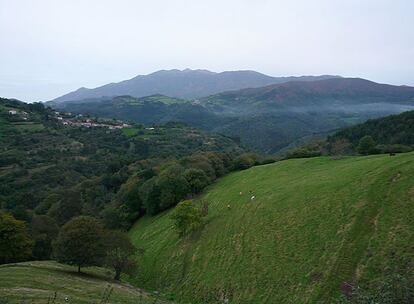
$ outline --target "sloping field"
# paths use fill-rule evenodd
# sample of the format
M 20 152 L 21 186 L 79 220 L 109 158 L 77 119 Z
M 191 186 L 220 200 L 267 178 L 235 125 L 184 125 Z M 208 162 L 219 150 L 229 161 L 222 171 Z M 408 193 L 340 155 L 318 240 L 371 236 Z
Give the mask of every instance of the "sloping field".
M 219 303 L 228 299 L 230 303 L 333 303 L 347 284 L 366 284 L 382 278 L 386 269 L 401 268 L 414 262 L 414 153 L 408 153 L 395 156 L 381 155 L 365 157 L 351 157 L 335 160 L 328 157 L 288 160 L 235 173 L 223 178 L 209 188 L 201 198 L 210 203 L 209 212 L 205 225 L 200 231 L 185 239 L 180 239 L 174 230 L 169 215 L 169 211 L 158 216 L 139 220 L 130 233 L 136 245 L 145 249 L 145 256 L 141 259 L 140 272 L 135 281 L 143 287 L 171 292 L 184 303 Z M 252 193 L 257 197 L 254 201 L 250 200 Z
M 40 303 L 44 304 L 51 303 L 75 303 L 79 304 L 102 303 L 116 303 L 123 304 L 129 303 L 140 304 L 157 303 L 161 304 L 166 302 L 160 301 L 136 288 L 110 280 L 110 273 L 103 269 L 99 268 L 88 268 L 81 274 L 75 273 L 75 268 L 48 261 L 40 262 L 29 262 L 14 264 L 0 265 L 0 300 L 7 299 L 8 303 Z

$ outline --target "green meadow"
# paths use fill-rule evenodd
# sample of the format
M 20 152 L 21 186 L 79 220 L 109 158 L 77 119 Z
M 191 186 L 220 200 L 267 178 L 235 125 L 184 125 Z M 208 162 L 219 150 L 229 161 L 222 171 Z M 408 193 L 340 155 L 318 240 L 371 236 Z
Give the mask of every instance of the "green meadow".
M 94 303 L 141 304 L 157 303 L 161 304 L 166 302 L 157 299 L 140 290 L 129 285 L 122 284 L 111 280 L 112 273 L 102 268 L 87 268 L 80 274 L 76 273 L 76 268 L 49 261 L 39 261 L 14 264 L 0 265 L 0 300 L 7 299 L 8 303 L 33 303 L 37 304 L 56 303 L 56 304 L 65 303 L 87 304 Z
M 202 228 L 188 237 L 180 239 L 173 226 L 169 211 L 154 217 L 146 217 L 138 221 L 130 232 L 134 243 L 145 250 L 144 256 L 140 258 L 140 272 L 132 281 L 142 287 L 169 293 L 181 303 L 219 303 L 227 300 L 231 303 L 333 303 L 340 295 L 342 286 L 349 284 L 368 284 L 382 278 L 386 269 L 401 268 L 414 259 L 414 152 L 395 156 L 381 155 L 362 157 L 293 159 L 253 168 L 226 176 L 208 188 L 196 201 L 208 201 L 209 213 Z

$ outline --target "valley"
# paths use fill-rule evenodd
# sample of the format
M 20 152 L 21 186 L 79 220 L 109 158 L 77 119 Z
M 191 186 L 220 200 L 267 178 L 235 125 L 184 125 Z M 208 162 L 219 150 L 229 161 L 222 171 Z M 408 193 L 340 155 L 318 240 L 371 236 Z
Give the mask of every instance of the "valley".
M 293 81 L 262 87 L 225 92 L 190 101 L 159 95 L 137 98 L 130 96 L 120 96 L 112 98 L 104 97 L 93 99 L 53 102 L 48 104 L 67 111 L 103 117 L 120 119 L 150 126 L 170 122 L 182 122 L 194 127 L 239 139 L 242 143 L 260 152 L 272 154 L 295 147 L 296 143 L 323 137 L 345 127 L 360 123 L 368 119 L 390 115 L 414 109 L 414 88 L 410 87 L 385 85 L 358 78 L 332 78 L 323 80 L 305 81 Z

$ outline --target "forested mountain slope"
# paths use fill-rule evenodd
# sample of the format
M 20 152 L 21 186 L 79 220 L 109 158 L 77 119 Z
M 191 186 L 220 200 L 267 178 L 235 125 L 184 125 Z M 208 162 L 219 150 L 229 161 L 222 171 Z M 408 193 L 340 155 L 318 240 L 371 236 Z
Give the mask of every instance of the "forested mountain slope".
M 330 142 L 343 139 L 347 140 L 356 147 L 361 138 L 368 135 L 372 137 L 376 143 L 384 145 L 393 145 L 397 144 L 409 146 L 414 146 L 414 111 L 409 111 L 397 115 L 393 115 L 381 118 L 369 120 L 367 122 L 341 130 L 336 133 L 329 138 Z
M 317 81 L 295 81 L 263 87 L 226 92 L 210 96 L 191 102 L 159 95 L 140 98 L 125 96 L 110 98 L 91 99 L 54 105 L 57 107 L 69 111 L 112 118 L 124 119 L 149 125 L 174 121 L 184 122 L 190 125 L 241 139 L 241 142 L 263 152 L 275 153 L 299 141 L 317 137 L 323 137 L 337 129 L 363 122 L 368 119 L 402 112 L 414 109 L 414 87 L 384 85 L 358 78 L 334 78 Z
M 0 99 L 0 209 L 10 212 L 17 218 L 30 223 L 35 215 L 49 215 L 61 226 L 71 218 L 83 214 L 105 219 L 106 226 L 127 228 L 135 219 L 149 210 L 154 213 L 173 205 L 180 199 L 188 195 L 190 191 L 183 175 L 196 159 L 207 166 L 209 175 L 205 185 L 232 169 L 233 158 L 244 151 L 238 144 L 228 137 L 206 133 L 180 124 L 170 124 L 147 129 L 138 125 L 129 125 L 117 120 L 93 119 L 72 114 L 55 112 L 41 104 L 30 104 L 8 99 Z M 180 193 L 174 196 L 174 190 L 160 206 L 157 200 L 152 203 L 144 197 L 152 188 L 148 186 L 141 191 L 141 186 L 151 179 L 153 184 L 158 181 L 157 177 L 162 172 L 175 176 L 171 178 L 164 177 L 165 184 L 179 181 L 183 186 Z M 216 165 L 214 170 L 209 163 L 214 161 Z

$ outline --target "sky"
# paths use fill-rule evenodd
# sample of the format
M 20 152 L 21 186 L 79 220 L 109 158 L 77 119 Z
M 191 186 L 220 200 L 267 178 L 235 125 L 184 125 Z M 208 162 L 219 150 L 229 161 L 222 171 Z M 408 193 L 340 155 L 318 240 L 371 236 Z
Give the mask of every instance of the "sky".
M 0 0 L 0 96 L 31 102 L 38 101 L 47 101 L 81 87 L 93 88 L 110 82 L 116 82 L 163 69 L 206 69 L 217 72 L 229 70 L 255 70 L 272 76 L 311 75 L 331 74 L 349 77 L 360 77 L 383 83 L 414 86 L 414 0 L 187 0 Z

